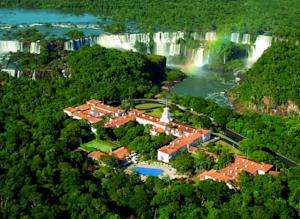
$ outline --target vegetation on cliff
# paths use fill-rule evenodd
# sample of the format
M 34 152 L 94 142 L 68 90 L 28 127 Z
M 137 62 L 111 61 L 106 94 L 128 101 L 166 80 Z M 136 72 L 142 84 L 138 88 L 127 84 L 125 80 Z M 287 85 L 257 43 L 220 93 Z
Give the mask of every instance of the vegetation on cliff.
M 294 112 L 299 113 L 300 97 L 300 66 L 299 62 L 300 58 L 300 53 L 299 46 L 289 43 L 283 42 L 279 42 L 273 44 L 245 75 L 245 81 L 230 92 L 232 97 L 233 96 L 235 100 L 234 100 L 240 107 L 261 112 L 280 113 Z

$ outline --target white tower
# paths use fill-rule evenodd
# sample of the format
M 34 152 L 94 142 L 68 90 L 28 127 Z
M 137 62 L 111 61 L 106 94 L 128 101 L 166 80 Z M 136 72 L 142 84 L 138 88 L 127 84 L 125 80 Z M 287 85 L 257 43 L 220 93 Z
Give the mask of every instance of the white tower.
M 163 111 L 162 115 L 160 119 L 160 121 L 168 124 L 171 120 L 172 120 L 170 114 L 168 106 L 167 108 L 167 103 L 166 101 L 166 106 Z

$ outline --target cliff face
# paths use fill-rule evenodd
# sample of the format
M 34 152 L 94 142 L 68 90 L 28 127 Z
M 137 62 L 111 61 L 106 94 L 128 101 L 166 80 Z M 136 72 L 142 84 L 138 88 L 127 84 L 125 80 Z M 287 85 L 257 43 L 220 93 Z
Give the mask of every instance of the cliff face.
M 259 102 L 254 102 L 248 101 L 244 102 L 240 101 L 237 97 L 239 95 L 233 92 L 228 92 L 227 95 L 231 103 L 233 104 L 236 111 L 243 113 L 244 112 L 249 112 L 249 111 L 261 113 L 266 113 L 272 115 L 286 115 L 291 114 L 296 115 L 300 115 L 300 107 L 294 102 L 290 100 L 288 100 L 285 104 L 277 105 L 271 97 L 268 97 L 264 96 L 262 100 Z

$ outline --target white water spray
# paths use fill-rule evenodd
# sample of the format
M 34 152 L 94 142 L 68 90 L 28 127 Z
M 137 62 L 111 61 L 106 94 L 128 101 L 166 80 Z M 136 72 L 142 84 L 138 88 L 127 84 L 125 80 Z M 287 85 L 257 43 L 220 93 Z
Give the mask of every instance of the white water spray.
M 252 47 L 252 51 L 248 59 L 248 65 L 250 66 L 254 63 L 261 57 L 265 50 L 269 48 L 271 46 L 272 42 L 272 37 L 270 36 L 259 35 L 256 39 L 254 46 Z

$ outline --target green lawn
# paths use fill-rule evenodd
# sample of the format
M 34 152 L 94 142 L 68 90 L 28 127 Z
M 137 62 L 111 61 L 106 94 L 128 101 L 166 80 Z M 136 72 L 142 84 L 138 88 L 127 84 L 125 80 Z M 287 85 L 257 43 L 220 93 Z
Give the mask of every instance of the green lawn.
M 163 105 L 158 103 L 145 103 L 143 104 L 139 104 L 135 106 L 136 109 L 143 110 L 153 109 L 163 107 Z
M 163 110 L 162 108 L 156 108 L 158 109 L 154 109 L 150 112 L 147 112 L 147 114 L 153 116 L 157 117 L 161 117 Z
M 221 140 L 216 142 L 215 142 L 218 147 L 227 149 L 232 153 L 240 155 L 242 154 L 242 152 L 236 148 L 226 142 L 225 142 Z
M 85 143 L 80 146 L 80 148 L 89 152 L 95 151 L 98 150 L 103 152 L 108 153 L 117 148 L 121 146 L 118 142 L 104 141 L 95 139 L 89 142 Z

